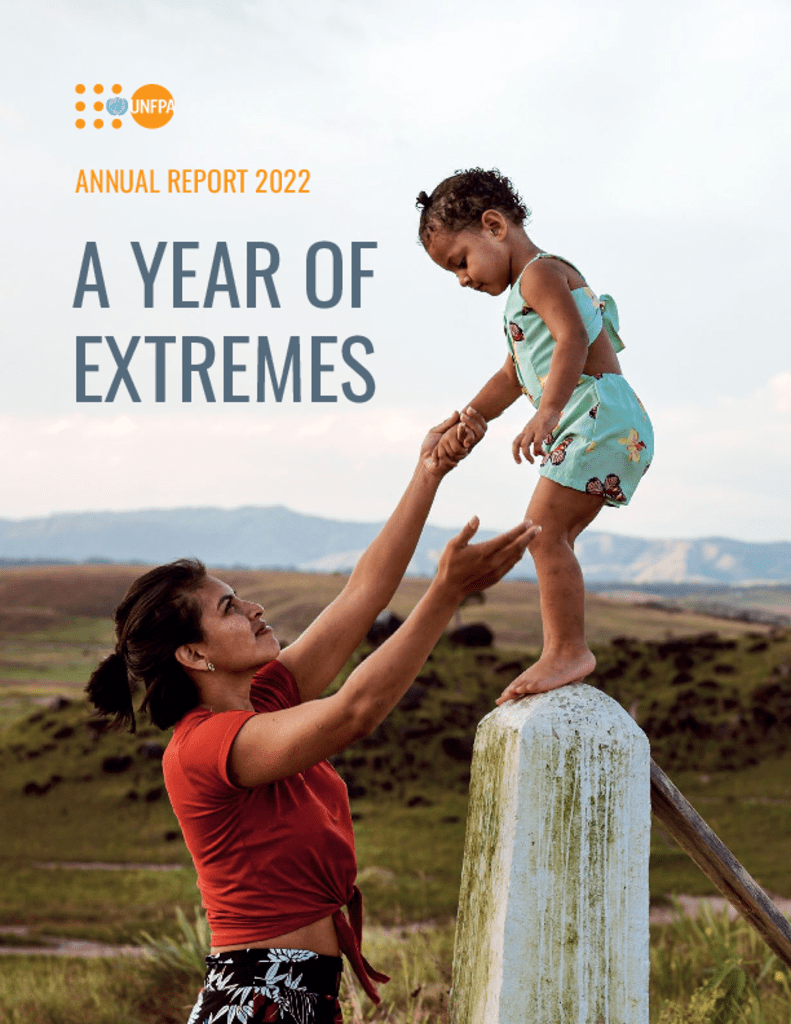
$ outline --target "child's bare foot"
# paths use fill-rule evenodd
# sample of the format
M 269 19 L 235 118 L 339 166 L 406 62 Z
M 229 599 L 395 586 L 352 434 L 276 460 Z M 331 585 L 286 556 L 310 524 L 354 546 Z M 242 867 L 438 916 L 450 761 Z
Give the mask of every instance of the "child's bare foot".
M 538 661 L 509 684 L 495 702 L 497 706 L 509 700 L 526 695 L 549 691 L 567 684 L 580 681 L 594 670 L 596 663 L 595 655 L 587 648 L 570 657 L 559 654 L 544 653 Z

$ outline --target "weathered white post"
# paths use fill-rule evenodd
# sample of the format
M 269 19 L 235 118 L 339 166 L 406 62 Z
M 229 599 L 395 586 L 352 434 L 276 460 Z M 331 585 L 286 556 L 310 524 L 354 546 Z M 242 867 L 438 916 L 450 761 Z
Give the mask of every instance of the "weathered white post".
M 451 1024 L 648 1024 L 649 931 L 650 755 L 647 737 L 620 705 L 590 685 L 578 683 L 501 706 L 482 719 L 476 735 L 455 950 L 450 1015 Z

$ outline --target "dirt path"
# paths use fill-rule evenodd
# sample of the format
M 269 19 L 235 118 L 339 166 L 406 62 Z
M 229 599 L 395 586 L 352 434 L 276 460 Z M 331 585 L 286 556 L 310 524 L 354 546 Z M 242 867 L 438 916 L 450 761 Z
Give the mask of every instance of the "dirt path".
M 716 914 L 721 914 L 724 908 L 728 907 L 729 919 L 734 920 L 738 915 L 736 910 L 723 896 L 698 897 L 681 894 L 675 897 L 685 915 L 692 917 L 697 917 L 703 904 L 708 905 Z M 650 909 L 650 924 L 671 924 L 677 915 L 672 907 L 662 906 L 655 906 Z M 770 897 L 777 908 L 787 916 L 791 916 L 791 899 L 769 893 Z
M 23 940 L 30 935 L 31 929 L 26 926 L 0 926 L 0 936 L 18 936 L 21 941 L 19 946 L 0 944 L 0 956 L 11 955 L 64 956 L 87 958 L 127 956 L 142 957 L 146 952 L 142 946 L 120 945 L 36 935 L 37 945 L 24 945 Z M 737 915 L 735 909 L 728 904 L 724 897 L 697 897 L 683 894 L 676 897 L 683 913 L 691 917 L 696 917 L 705 903 L 717 913 L 721 913 L 725 906 L 729 906 L 729 918 L 734 919 Z M 650 909 L 650 924 L 671 924 L 677 914 L 672 907 L 657 906 Z M 791 899 L 772 895 L 773 902 L 786 916 L 791 916 Z M 176 869 L 182 865 L 134 865 L 138 867 L 149 867 L 160 870 Z M 45 866 L 80 868 L 81 864 L 49 863 Z M 105 865 L 105 869 L 112 870 L 121 866 Z M 405 926 L 399 926 L 393 931 L 403 931 Z M 420 928 L 420 923 L 408 927 Z
M 1 926 L 0 936 L 19 936 L 20 946 L 0 944 L 0 955 L 27 955 L 77 957 L 86 958 L 127 956 L 140 957 L 145 955 L 145 949 L 136 946 L 111 944 L 49 936 L 35 935 L 36 945 L 24 945 L 22 941 L 30 935 L 30 928 L 26 926 Z
M 17 945 L 0 943 L 0 955 L 29 955 L 82 957 L 86 958 L 127 956 L 140 957 L 145 955 L 145 949 L 137 946 L 112 944 L 42 935 L 35 935 L 36 945 L 24 945 L 22 941 Z M 34 861 L 33 866 L 42 869 L 125 871 L 131 870 L 170 871 L 182 870 L 186 865 L 178 863 L 161 864 L 142 862 L 88 862 Z M 31 935 L 31 929 L 26 926 L 0 926 L 0 936 L 17 936 L 22 940 Z

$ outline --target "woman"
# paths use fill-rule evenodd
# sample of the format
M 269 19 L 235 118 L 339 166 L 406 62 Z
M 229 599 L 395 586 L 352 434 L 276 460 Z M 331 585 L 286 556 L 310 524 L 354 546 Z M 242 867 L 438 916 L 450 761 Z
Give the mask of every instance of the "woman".
M 438 454 L 439 440 L 460 421 L 457 413 L 427 434 L 413 478 L 393 514 L 362 557 L 340 595 L 295 642 L 282 652 L 258 604 L 242 600 L 198 562 L 182 560 L 153 570 L 136 581 L 115 613 L 117 650 L 99 666 L 86 688 L 97 709 L 135 727 L 130 685 L 145 685 L 142 707 L 161 728 L 176 727 L 163 759 L 166 787 L 195 864 L 213 938 L 206 979 L 189 1024 L 278 1021 L 304 1024 L 341 1021 L 338 994 L 343 951 L 371 999 L 379 1001 L 372 981 L 388 980 L 365 961 L 360 950 L 362 907 L 357 887 L 353 832 L 345 785 L 326 759 L 376 728 L 408 688 L 464 596 L 494 584 L 517 563 L 537 529 L 524 523 L 492 541 L 469 545 L 478 524 L 475 518 L 446 546 L 429 589 L 400 629 L 357 667 L 337 693 L 317 701 L 389 602 L 410 561 L 440 481 L 454 463 Z M 476 437 L 486 428 L 477 415 L 462 415 Z

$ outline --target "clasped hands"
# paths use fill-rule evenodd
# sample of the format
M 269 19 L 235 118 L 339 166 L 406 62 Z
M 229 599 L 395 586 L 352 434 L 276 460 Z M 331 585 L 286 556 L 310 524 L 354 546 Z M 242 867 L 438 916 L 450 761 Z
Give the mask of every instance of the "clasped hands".
M 462 413 L 455 412 L 444 421 L 430 430 L 421 447 L 421 459 L 430 470 L 438 470 L 444 473 L 455 467 L 486 434 L 487 424 L 483 416 L 469 405 Z
M 463 460 L 485 435 L 487 427 L 486 420 L 471 405 L 460 413 L 456 413 L 432 429 L 426 437 L 421 450 L 421 456 L 429 468 L 447 472 Z M 539 410 L 512 442 L 512 453 L 515 461 L 520 464 L 523 457 L 532 464 L 535 457 L 544 456 L 552 440 L 552 434 L 560 419 L 559 415 Z

